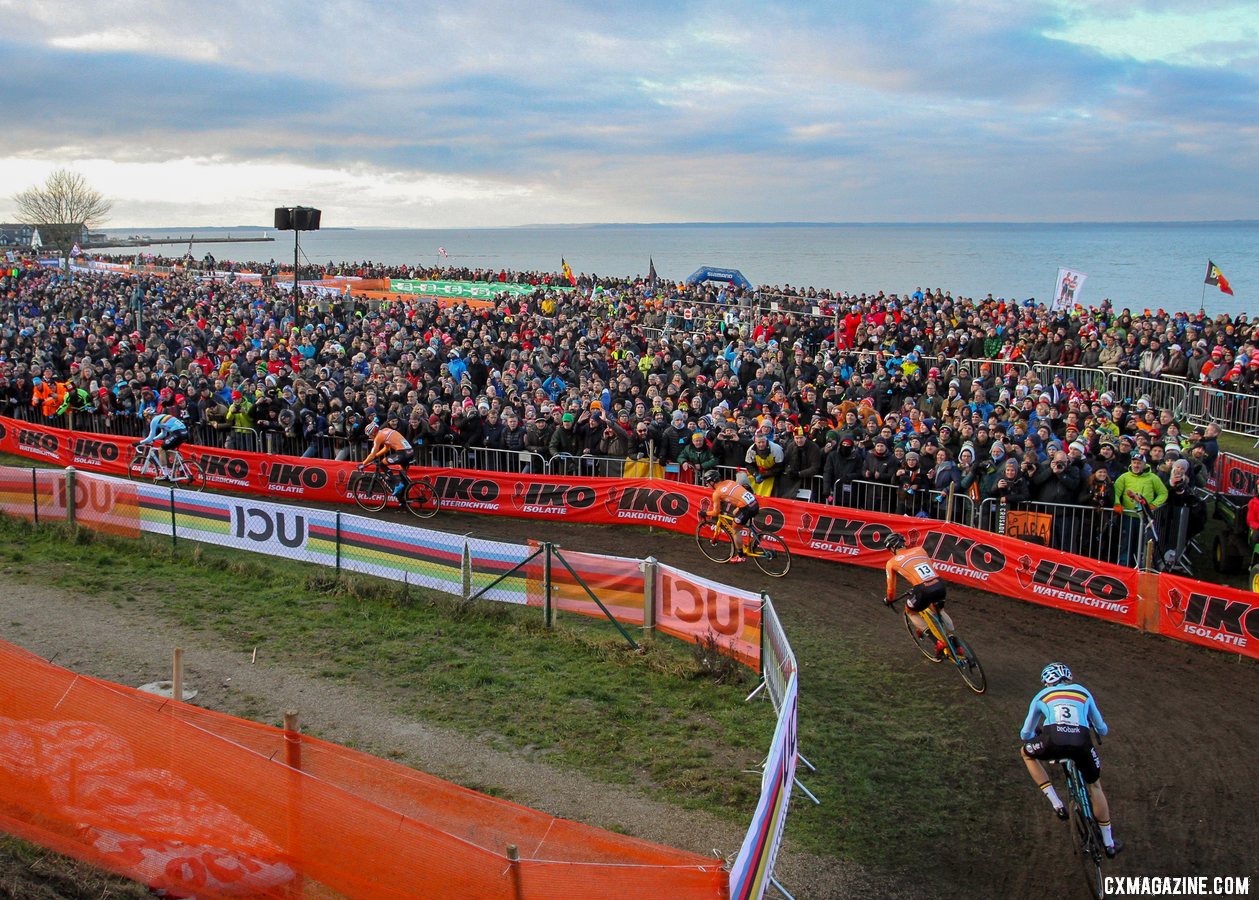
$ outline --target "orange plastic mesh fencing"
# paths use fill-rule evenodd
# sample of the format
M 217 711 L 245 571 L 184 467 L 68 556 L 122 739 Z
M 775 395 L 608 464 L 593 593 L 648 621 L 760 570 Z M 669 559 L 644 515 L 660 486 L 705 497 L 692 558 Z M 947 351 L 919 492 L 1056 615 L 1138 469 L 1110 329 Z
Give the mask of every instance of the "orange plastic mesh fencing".
M 726 897 L 727 875 L 718 861 L 563 820 L 453 785 L 414 770 L 325 742 L 193 707 L 68 672 L 0 641 L 0 828 L 176 895 L 204 897 L 458 897 L 463 898 Z M 507 860 L 508 844 L 519 848 L 519 862 Z

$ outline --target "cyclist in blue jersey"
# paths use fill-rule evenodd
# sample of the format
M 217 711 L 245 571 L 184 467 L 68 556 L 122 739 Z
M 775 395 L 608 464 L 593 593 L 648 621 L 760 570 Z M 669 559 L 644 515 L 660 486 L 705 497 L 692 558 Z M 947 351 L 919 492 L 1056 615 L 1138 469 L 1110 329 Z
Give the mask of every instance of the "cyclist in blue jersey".
M 1071 670 L 1064 663 L 1057 662 L 1046 665 L 1041 674 L 1043 687 L 1032 700 L 1020 734 L 1023 744 L 1021 755 L 1032 778 L 1049 799 L 1058 817 L 1065 820 L 1067 813 L 1051 782 L 1041 761 L 1071 759 L 1088 785 L 1095 817 L 1102 833 L 1106 855 L 1112 859 L 1124 845 L 1113 836 L 1108 803 L 1100 783 L 1101 760 L 1091 738 L 1090 726 L 1103 736 L 1109 732 L 1092 695 L 1084 686 L 1074 683 Z
M 160 439 L 161 445 L 156 449 L 162 468 L 170 469 L 165 451 L 175 449 L 184 443 L 188 437 L 187 425 L 177 417 L 163 412 L 155 414 L 152 410 L 146 410 L 144 414 L 150 421 L 148 436 L 137 444 L 137 448 L 149 446 Z

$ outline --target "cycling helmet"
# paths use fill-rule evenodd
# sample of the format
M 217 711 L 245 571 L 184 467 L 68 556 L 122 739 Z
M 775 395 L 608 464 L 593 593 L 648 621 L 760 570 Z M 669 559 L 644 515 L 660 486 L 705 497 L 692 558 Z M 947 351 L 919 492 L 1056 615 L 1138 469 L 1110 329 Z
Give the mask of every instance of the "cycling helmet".
M 899 534 L 894 533 L 884 540 L 884 549 L 891 552 L 895 552 L 900 549 L 904 548 L 906 544 L 904 537 Z
M 369 421 L 364 429 L 365 436 L 369 438 L 373 437 L 379 427 L 378 423 L 374 421 Z
M 1055 662 L 1046 666 L 1041 673 L 1041 677 L 1042 683 L 1046 686 L 1052 686 L 1062 681 L 1070 681 L 1072 678 L 1072 672 L 1066 665 L 1060 662 Z

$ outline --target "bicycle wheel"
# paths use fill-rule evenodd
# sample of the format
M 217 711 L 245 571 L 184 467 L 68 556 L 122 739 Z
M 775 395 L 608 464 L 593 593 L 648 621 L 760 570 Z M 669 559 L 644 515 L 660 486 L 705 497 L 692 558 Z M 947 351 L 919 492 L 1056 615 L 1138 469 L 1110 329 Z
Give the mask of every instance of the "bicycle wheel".
M 915 626 L 908 612 L 904 612 L 903 616 L 909 634 L 915 645 L 927 659 L 934 663 L 938 663 L 943 660 L 937 656 L 935 648 L 936 640 L 929 630 L 924 630 L 923 636 L 919 637 Z
M 783 540 L 775 534 L 765 533 L 758 533 L 757 538 L 759 545 L 758 550 L 750 555 L 762 572 L 772 577 L 784 577 L 790 569 L 792 560 L 789 549 Z
M 948 635 L 949 649 L 954 662 L 967 685 L 977 694 L 982 694 L 986 688 L 986 677 L 977 656 L 967 642 L 956 634 Z
M 714 522 L 701 518 L 695 533 L 696 542 L 703 554 L 711 561 L 721 563 L 728 562 L 734 553 L 734 546 L 729 534 L 725 529 Z
M 183 460 L 175 468 L 175 482 L 190 490 L 197 491 L 203 490 L 206 484 L 204 472 L 197 461 Z
M 378 512 L 384 508 L 390 496 L 390 491 L 384 476 L 377 472 L 354 473 L 347 487 L 347 492 L 362 509 L 372 512 Z
M 440 506 L 440 499 L 431 483 L 426 479 L 418 479 L 410 483 L 405 492 L 405 505 L 412 514 L 420 518 L 425 519 L 432 517 L 437 513 Z
M 145 471 L 145 465 L 148 457 L 141 455 L 137 455 L 129 462 L 127 473 L 130 480 L 138 482 L 147 482 L 153 479 L 150 473 Z
M 1073 799 L 1071 803 L 1071 831 L 1073 847 L 1076 853 L 1080 856 L 1084 877 L 1093 898 L 1100 900 L 1105 896 L 1102 870 L 1103 846 L 1099 832 L 1094 822 Z

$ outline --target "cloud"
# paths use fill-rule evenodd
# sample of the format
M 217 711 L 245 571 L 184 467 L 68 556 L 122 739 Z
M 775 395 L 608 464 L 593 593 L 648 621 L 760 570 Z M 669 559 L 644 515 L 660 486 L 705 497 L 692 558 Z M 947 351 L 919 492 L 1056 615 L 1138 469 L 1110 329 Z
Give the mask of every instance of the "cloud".
M 170 3 L 158 17 L 147 3 L 0 3 L 7 19 L 0 87 L 7 99 L 0 156 L 59 164 L 108 159 L 122 164 L 105 175 L 120 225 L 125 210 L 160 208 L 137 179 L 159 180 L 178 195 L 177 177 L 188 177 L 189 214 L 240 222 L 239 204 L 265 211 L 279 195 L 331 198 L 347 224 L 409 224 L 401 215 L 452 216 L 460 225 L 553 221 L 844 219 L 883 220 L 1057 219 L 1071 197 L 1071 218 L 1244 217 L 1254 213 L 1239 185 L 1253 181 L 1257 158 L 1256 30 L 1238 4 L 1016 2 L 1005 0 L 935 3 L 901 0 L 865 9 L 813 2 L 652 3 L 608 6 L 545 1 L 526 7 L 495 0 L 412 8 L 366 3 Z M 0 171 L 0 197 L 25 187 L 15 167 Z M 1123 53 L 1124 27 L 1141 38 Z

